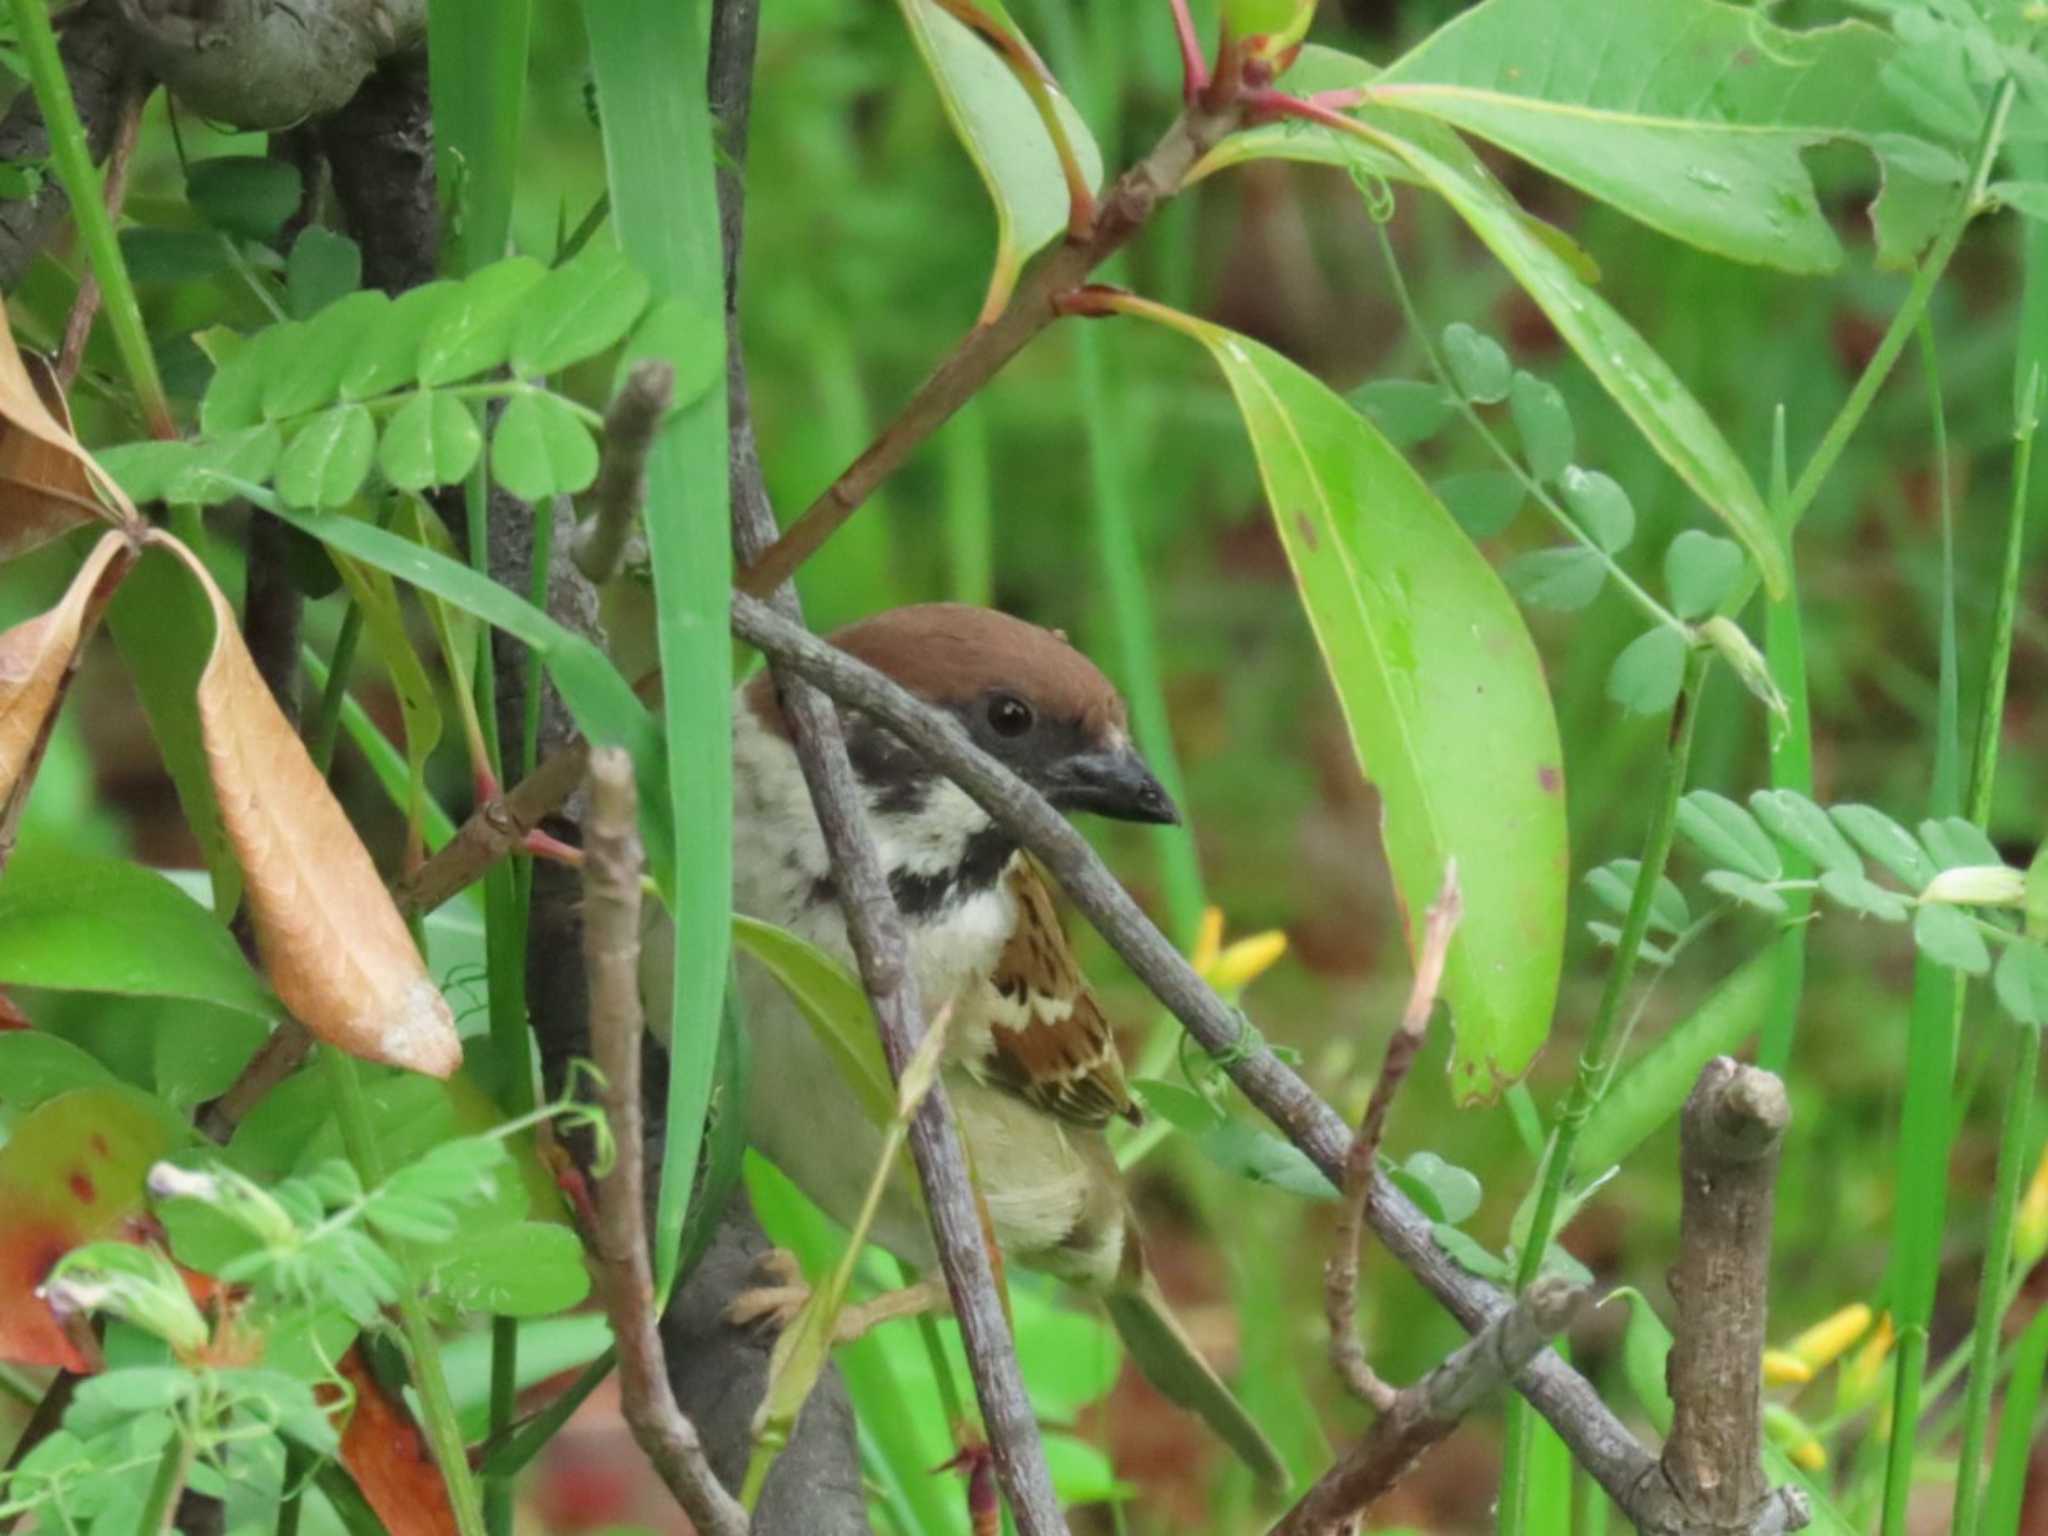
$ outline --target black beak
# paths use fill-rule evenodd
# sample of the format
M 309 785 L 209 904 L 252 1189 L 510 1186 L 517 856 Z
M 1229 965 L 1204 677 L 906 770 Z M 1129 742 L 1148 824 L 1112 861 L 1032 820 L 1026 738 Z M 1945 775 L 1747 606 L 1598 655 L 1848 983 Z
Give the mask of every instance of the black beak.
M 1049 798 L 1062 809 L 1089 812 L 1129 822 L 1176 825 L 1181 819 L 1176 806 L 1135 750 L 1127 746 L 1074 756 L 1055 768 Z

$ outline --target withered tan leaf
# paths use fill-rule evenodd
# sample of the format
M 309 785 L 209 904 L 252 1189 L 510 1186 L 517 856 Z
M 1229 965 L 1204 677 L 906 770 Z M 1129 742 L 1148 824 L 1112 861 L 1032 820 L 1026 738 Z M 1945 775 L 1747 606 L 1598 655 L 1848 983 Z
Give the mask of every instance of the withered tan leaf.
M 109 569 L 118 559 L 123 567 L 134 558 L 124 534 L 111 532 L 104 536 L 81 566 L 63 598 L 51 609 L 0 633 L 0 807 L 25 791 L 56 709 L 68 685 L 75 657 L 121 571 Z
M 148 537 L 182 559 L 208 595 L 216 618 L 216 640 L 198 684 L 197 701 L 209 767 L 224 826 L 244 873 L 248 903 L 265 972 L 285 1005 L 316 1037 L 362 1058 L 446 1078 L 460 1064 L 461 1050 L 452 1015 L 357 834 L 272 697 L 243 641 L 230 607 L 201 562 L 176 538 L 155 530 Z
M 37 355 L 20 353 L 0 307 L 0 560 L 11 559 L 96 518 L 135 530 L 143 523 L 128 497 L 79 444 L 73 432 L 62 388 L 48 362 Z

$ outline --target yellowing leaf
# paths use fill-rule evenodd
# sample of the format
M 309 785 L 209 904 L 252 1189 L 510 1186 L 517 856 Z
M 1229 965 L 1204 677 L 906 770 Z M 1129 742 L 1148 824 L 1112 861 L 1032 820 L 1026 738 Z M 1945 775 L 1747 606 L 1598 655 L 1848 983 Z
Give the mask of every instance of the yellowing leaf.
M 265 970 L 281 1000 L 316 1037 L 362 1058 L 445 1078 L 462 1059 L 454 1021 L 361 841 L 256 670 L 225 599 L 200 561 L 179 540 L 156 532 L 150 538 L 182 558 L 212 602 L 216 638 L 198 685 L 197 700 L 209 768 L 225 828 L 245 876 L 248 904 Z
M 110 593 L 132 559 L 124 535 L 110 532 L 102 538 L 79 570 L 62 600 L 53 608 L 0 634 L 0 807 L 26 789 L 55 712 L 72 674 L 74 658 Z M 109 576 L 109 567 L 119 558 L 120 564 Z
M 44 359 L 19 352 L 0 308 L 0 560 L 11 559 L 99 517 L 133 528 L 141 521 L 128 497 L 79 445 L 71 429 L 68 408 L 53 371 Z

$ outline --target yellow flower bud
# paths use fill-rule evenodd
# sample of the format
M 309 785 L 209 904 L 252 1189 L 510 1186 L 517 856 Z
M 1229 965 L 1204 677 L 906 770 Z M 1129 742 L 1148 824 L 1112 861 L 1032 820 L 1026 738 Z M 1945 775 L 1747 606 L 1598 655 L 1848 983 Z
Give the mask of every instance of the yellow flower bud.
M 1838 1403 L 1841 1411 L 1853 1411 L 1869 1399 L 1878 1389 L 1883 1378 L 1884 1366 L 1895 1341 L 1895 1332 L 1890 1313 L 1879 1316 L 1875 1328 L 1841 1373 Z
M 1206 978 L 1220 993 L 1232 994 L 1242 990 L 1279 960 L 1289 946 L 1285 932 L 1276 929 L 1263 932 L 1233 943 L 1223 950 L 1208 971 Z
M 1197 939 L 1190 957 L 1191 967 L 1206 980 L 1218 959 L 1224 927 L 1224 918 L 1220 907 L 1210 906 L 1203 913 Z
M 1808 1368 L 1810 1373 L 1818 1373 L 1832 1363 L 1871 1327 L 1872 1310 L 1860 1301 L 1842 1308 L 1800 1334 L 1787 1347 L 1790 1353 L 1798 1357 Z
M 1809 1439 L 1802 1444 L 1792 1449 L 1789 1454 L 1794 1463 L 1804 1470 L 1811 1472 L 1820 1472 L 1826 1468 L 1828 1460 L 1825 1449 L 1817 1440 Z
M 1765 1427 L 1770 1440 L 1785 1451 L 1795 1464 L 1808 1471 L 1818 1471 L 1825 1468 L 1828 1460 L 1826 1450 L 1798 1416 L 1782 1405 L 1765 1404 Z
M 2029 1268 L 2048 1250 L 2048 1150 L 2044 1150 L 2043 1156 L 2020 1202 L 2016 1216 L 2014 1240 L 2022 1265 Z
M 1787 1350 L 1768 1349 L 1764 1352 L 1762 1363 L 1764 1381 L 1771 1385 L 1800 1385 L 1811 1381 L 1815 1373 L 1812 1367 L 1797 1354 Z

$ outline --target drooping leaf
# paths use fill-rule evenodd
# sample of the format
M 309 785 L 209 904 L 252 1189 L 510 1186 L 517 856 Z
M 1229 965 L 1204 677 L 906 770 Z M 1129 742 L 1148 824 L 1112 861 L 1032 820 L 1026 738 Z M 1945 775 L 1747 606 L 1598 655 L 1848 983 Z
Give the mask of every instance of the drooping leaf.
M 62 1367 L 79 1372 L 91 1368 L 37 1292 L 53 1263 L 73 1247 L 114 1235 L 123 1219 L 140 1209 L 147 1168 L 179 1141 L 172 1118 L 145 1095 L 123 1086 L 81 1087 L 50 1099 L 15 1123 L 0 1153 L 0 1358 L 19 1364 Z
M 1384 847 L 1414 935 L 1453 857 L 1465 895 L 1465 918 L 1449 951 L 1443 986 L 1454 1020 L 1453 1089 L 1463 1101 L 1487 1097 L 1523 1072 L 1546 1035 L 1561 966 L 1567 864 L 1558 732 L 1533 644 L 1499 580 L 1405 460 L 1362 418 L 1315 378 L 1269 349 L 1217 327 L 1147 305 L 1140 311 L 1172 325 L 1206 345 L 1230 383 L 1251 437 L 1272 511 L 1363 767 L 1382 795 Z
M 255 668 L 227 603 L 203 565 L 175 540 L 160 534 L 155 538 L 182 558 L 212 603 L 217 633 L 198 688 L 199 712 L 213 781 L 223 821 L 245 877 L 248 904 L 264 966 L 281 1000 L 316 1037 L 366 1059 L 445 1077 L 461 1061 L 452 1013 L 432 980 L 366 849 Z
M 0 308 L 0 412 L 0 561 L 10 560 L 96 518 L 132 526 L 139 520 L 128 495 L 80 446 L 72 432 L 68 404 L 52 367 L 40 356 L 19 352 Z
M 110 532 L 104 535 L 76 572 L 62 600 L 45 612 L 0 633 L 0 809 L 28 790 L 27 779 L 36 764 L 73 671 L 75 658 L 132 557 L 124 534 Z
M 990 195 L 997 220 L 996 259 L 982 315 L 989 318 L 1007 302 L 1025 260 L 1066 230 L 1069 208 L 1067 184 L 1055 147 L 1025 87 L 991 45 L 934 0 L 898 0 L 907 26 L 939 93 L 947 115 Z M 1092 192 L 1103 180 L 1100 153 L 1084 123 L 1054 84 L 1041 84 L 1078 162 L 1082 178 Z M 993 24 L 1022 39 L 1001 4 L 982 0 L 977 9 Z

